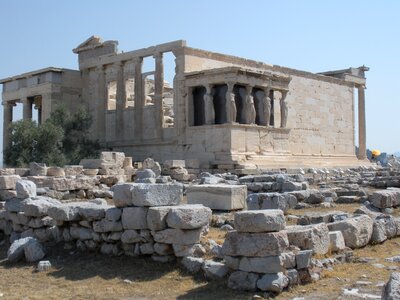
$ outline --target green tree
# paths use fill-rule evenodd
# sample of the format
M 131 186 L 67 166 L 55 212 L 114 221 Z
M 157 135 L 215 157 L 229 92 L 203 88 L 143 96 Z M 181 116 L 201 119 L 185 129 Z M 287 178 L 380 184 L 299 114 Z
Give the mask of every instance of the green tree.
M 89 131 L 92 121 L 91 117 L 85 109 L 79 108 L 75 114 L 71 115 L 64 107 L 60 107 L 52 113 L 49 119 L 42 124 L 38 125 L 35 121 L 27 120 L 22 120 L 11 124 L 10 145 L 4 149 L 4 159 L 6 164 L 19 167 L 26 166 L 31 162 L 42 162 L 51 165 L 61 166 L 65 164 L 77 164 L 83 158 L 93 157 L 97 156 L 100 148 L 98 141 L 93 141 L 89 139 Z

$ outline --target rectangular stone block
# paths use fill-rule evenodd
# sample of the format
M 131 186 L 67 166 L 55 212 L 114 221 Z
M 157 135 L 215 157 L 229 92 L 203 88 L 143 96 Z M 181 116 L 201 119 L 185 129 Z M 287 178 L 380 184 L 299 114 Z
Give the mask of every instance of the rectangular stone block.
M 302 226 L 290 226 L 286 227 L 287 234 L 290 244 L 298 247 L 303 250 L 312 250 L 318 254 L 326 254 L 329 249 L 329 231 L 327 225 L 324 223 L 319 223 L 321 224 Z
M 132 204 L 136 206 L 150 206 L 148 207 L 157 206 L 164 206 L 177 205 L 182 202 L 183 194 L 183 185 L 179 184 L 134 184 L 132 188 Z
M 123 210 L 121 218 L 123 227 L 125 229 L 147 229 L 147 215 L 148 209 L 143 207 L 127 207 L 123 209 Z
M 163 168 L 168 168 L 166 169 L 172 168 L 176 168 L 181 167 L 185 168 L 185 160 L 166 160 L 163 164 Z
M 159 207 L 150 207 L 147 214 L 147 225 L 150 230 L 155 231 L 163 230 L 163 229 L 167 228 L 167 222 L 166 224 L 167 216 L 169 212 L 173 206 L 161 206 Z
M 225 241 L 222 247 L 222 255 L 235 256 L 258 257 L 268 256 L 279 255 L 286 250 L 289 245 L 287 234 L 285 231 L 266 233 L 243 233 L 235 231 L 232 231 L 227 233 Z
M 276 273 L 284 271 L 284 261 L 282 256 L 278 256 L 274 256 L 258 257 L 245 257 L 241 258 L 239 265 L 239 270 L 248 272 L 263 273 L 261 274 L 270 273 Z
M 211 219 L 212 213 L 211 209 L 202 205 L 182 205 L 176 206 L 171 208 L 167 216 L 166 221 L 169 227 L 173 228 L 184 229 L 193 229 L 200 228 L 209 224 L 209 222 Z
M 369 198 L 369 201 L 376 207 L 381 209 L 395 207 L 400 205 L 400 189 L 394 188 L 390 188 L 392 189 L 383 190 L 374 192 Z
M 243 209 L 246 207 L 247 187 L 244 185 L 216 185 L 207 184 L 203 185 L 195 185 L 187 187 L 187 200 L 188 204 L 201 204 L 214 210 L 228 210 L 226 211 Z
M 279 231 L 284 229 L 286 225 L 285 218 L 282 210 L 276 209 L 269 210 L 264 210 L 244 211 L 235 213 L 234 218 L 235 229 L 239 232 L 270 232 Z
M 165 230 L 154 232 L 152 232 L 153 236 L 155 242 L 160 243 L 170 244 L 187 245 L 199 243 L 201 236 L 202 229 L 187 230 L 175 229 L 165 229 Z
M 21 179 L 21 177 L 17 175 L 3 175 L 1 176 L 0 177 L 0 189 L 4 190 L 8 190 L 15 189 L 16 186 L 16 182 Z
M 82 159 L 79 164 L 79 165 L 83 166 L 84 169 L 98 169 L 102 167 L 102 164 L 106 162 L 105 160 L 101 159 Z
M 132 192 L 133 186 L 136 184 L 130 183 L 119 183 L 121 184 L 117 184 L 112 187 L 113 195 L 113 200 L 116 207 L 124 207 L 131 206 L 133 205 L 132 200 L 133 202 L 132 196 Z

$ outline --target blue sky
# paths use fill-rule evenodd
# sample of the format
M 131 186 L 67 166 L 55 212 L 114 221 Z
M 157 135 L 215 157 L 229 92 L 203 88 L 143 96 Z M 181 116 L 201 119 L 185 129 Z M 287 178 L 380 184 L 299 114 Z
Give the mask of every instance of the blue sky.
M 49 66 L 77 69 L 77 58 L 72 49 L 93 34 L 99 35 L 106 40 L 119 40 L 119 50 L 128 51 L 178 39 L 186 39 L 189 46 L 248 58 L 273 64 L 314 72 L 356 67 L 364 64 L 371 68 L 367 75 L 366 105 L 367 123 L 367 147 L 388 152 L 400 151 L 400 100 L 398 95 L 400 62 L 400 1 L 319 1 L 219 0 L 186 1 L 182 0 L 160 1 L 133 1 L 73 0 L 65 1 L 35 0 L 0 0 L 0 28 L 2 28 L 0 53 L 0 78 L 6 77 Z

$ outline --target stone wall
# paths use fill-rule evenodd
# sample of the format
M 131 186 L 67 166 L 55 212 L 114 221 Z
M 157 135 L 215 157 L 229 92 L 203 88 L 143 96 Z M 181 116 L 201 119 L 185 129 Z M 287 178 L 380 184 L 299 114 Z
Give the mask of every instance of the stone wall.
M 114 195 L 113 201 L 114 205 L 108 203 L 103 199 L 96 199 L 85 202 L 62 202 L 48 197 L 36 196 L 36 186 L 32 181 L 21 180 L 16 183 L 17 197 L 6 201 L 4 209 L 0 213 L 0 230 L 11 237 L 11 241 L 21 238 L 33 237 L 44 243 L 49 242 L 63 242 L 71 246 L 76 245 L 77 249 L 93 251 L 98 250 L 104 254 L 116 255 L 123 254 L 134 256 L 139 255 L 152 255 L 153 260 L 162 261 L 168 261 L 174 257 L 191 256 L 198 252 L 204 251 L 199 243 L 202 235 L 206 233 L 211 216 L 211 210 L 201 205 L 180 205 L 183 195 L 183 186 L 179 184 L 138 184 L 132 183 L 118 184 L 113 187 Z

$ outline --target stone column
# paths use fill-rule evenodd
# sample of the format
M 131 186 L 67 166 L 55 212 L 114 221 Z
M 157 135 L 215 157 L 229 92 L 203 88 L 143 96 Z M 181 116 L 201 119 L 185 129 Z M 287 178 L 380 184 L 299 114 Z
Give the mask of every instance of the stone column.
M 245 110 L 245 123 L 248 124 L 255 124 L 256 114 L 256 112 L 254 104 L 254 100 L 252 95 L 252 91 L 253 87 L 254 86 L 248 85 L 246 87 Z
M 26 120 L 31 120 L 32 118 L 32 103 L 31 101 L 28 97 L 22 100 L 23 104 L 23 119 Z
M 117 72 L 116 105 L 116 135 L 117 139 L 122 140 L 124 137 L 124 105 L 126 98 L 126 92 L 125 87 L 123 62 L 118 62 L 114 65 L 116 65 Z
M 101 65 L 96 67 L 97 77 L 97 83 L 98 91 L 96 107 L 97 115 L 97 136 L 100 141 L 106 141 L 106 114 L 108 109 L 107 104 L 107 94 L 105 72 L 104 66 Z
M 358 159 L 363 160 L 367 158 L 366 153 L 366 128 L 365 107 L 365 86 L 359 86 L 358 89 L 358 118 L 359 138 L 359 142 Z
M 9 102 L 3 102 L 3 149 L 4 149 L 8 146 L 10 142 L 9 137 L 10 139 L 10 126 L 12 122 L 13 116 L 13 108 L 14 104 Z
M 145 96 L 142 89 L 143 84 L 142 81 L 142 73 L 143 57 L 138 57 L 134 59 L 135 69 L 135 84 L 134 88 L 135 92 L 135 102 L 134 135 L 135 140 L 142 140 L 143 136 L 143 109 L 145 101 Z
M 205 119 L 205 123 L 206 125 L 210 125 L 215 124 L 215 114 L 213 101 L 212 86 L 211 84 L 207 84 L 206 86 L 205 84 L 206 89 L 206 93 L 204 95 L 204 103 Z
M 233 91 L 234 85 L 236 83 L 232 82 L 228 82 L 227 85 L 226 99 L 226 103 L 227 123 L 231 123 L 231 124 L 236 122 L 237 112 L 236 104 L 235 99 L 235 95 Z
M 274 90 L 271 89 L 269 92 L 269 97 L 271 101 L 271 112 L 269 125 L 273 127 L 275 127 L 275 115 L 274 110 L 275 112 L 274 98 L 275 94 L 274 96 Z
M 154 82 L 155 90 L 154 94 L 156 114 L 155 118 L 156 126 L 156 132 L 158 138 L 163 139 L 164 116 L 163 109 L 163 103 L 164 81 L 164 74 L 163 55 L 161 52 L 154 55 L 155 61 L 155 69 Z
M 280 128 L 286 128 L 288 113 L 288 108 L 286 100 L 286 98 L 288 91 L 282 91 L 281 94 L 282 95 L 280 101 L 281 122 Z

